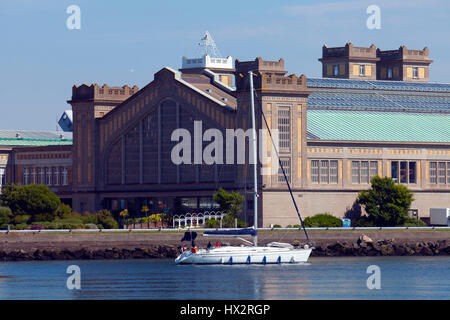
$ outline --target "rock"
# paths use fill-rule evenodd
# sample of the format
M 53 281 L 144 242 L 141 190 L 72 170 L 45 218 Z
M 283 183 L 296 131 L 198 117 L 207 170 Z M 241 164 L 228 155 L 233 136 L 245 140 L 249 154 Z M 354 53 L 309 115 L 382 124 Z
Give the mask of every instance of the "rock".
M 372 243 L 374 241 L 371 238 L 366 235 L 362 234 L 359 238 L 358 240 L 358 244 L 360 244 L 362 242 L 368 243 Z

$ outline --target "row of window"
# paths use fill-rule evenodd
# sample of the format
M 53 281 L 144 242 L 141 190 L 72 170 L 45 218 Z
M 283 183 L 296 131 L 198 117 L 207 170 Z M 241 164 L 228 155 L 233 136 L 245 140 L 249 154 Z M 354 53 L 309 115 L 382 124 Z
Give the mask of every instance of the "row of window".
M 22 171 L 22 185 L 35 184 L 44 184 L 48 186 L 67 186 L 69 183 L 68 171 L 67 167 L 41 167 L 33 168 L 35 167 L 28 168 L 24 167 Z
M 338 160 L 311 160 L 310 173 L 310 178 L 312 183 L 327 184 L 333 184 L 338 183 Z M 413 184 L 417 183 L 417 161 L 390 161 L 391 177 L 396 183 Z M 369 184 L 371 179 L 377 175 L 380 175 L 378 167 L 378 161 L 351 161 L 351 183 L 356 184 Z M 429 162 L 429 184 L 450 184 L 450 162 Z M 282 158 L 281 163 L 289 182 L 291 179 L 291 162 L 289 158 Z M 278 173 L 278 182 L 284 182 L 285 178 L 282 170 L 280 166 Z
M 448 162 L 430 162 L 429 165 L 429 182 L 433 184 L 450 184 L 450 161 Z

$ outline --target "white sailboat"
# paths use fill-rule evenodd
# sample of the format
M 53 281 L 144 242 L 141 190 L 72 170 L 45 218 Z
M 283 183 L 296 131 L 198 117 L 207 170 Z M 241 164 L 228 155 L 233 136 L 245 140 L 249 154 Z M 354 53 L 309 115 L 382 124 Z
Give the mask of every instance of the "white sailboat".
M 252 113 L 252 124 L 253 128 L 252 133 L 254 167 L 254 226 L 250 228 L 246 228 L 239 230 L 225 230 L 207 231 L 202 234 L 205 236 L 232 236 L 237 237 L 251 245 L 245 246 L 227 246 L 202 249 L 195 249 L 182 252 L 175 260 L 175 264 L 269 264 L 296 263 L 307 262 L 312 250 L 307 244 L 302 248 L 295 248 L 288 243 L 272 242 L 264 246 L 258 246 L 257 227 L 258 211 L 257 168 L 257 151 L 253 83 L 253 72 L 249 70 L 250 80 L 250 89 Z M 194 241 L 197 234 L 194 232 L 186 232 L 182 240 Z M 252 243 L 241 238 L 239 238 L 246 235 L 253 236 L 254 242 Z M 293 198 L 296 209 L 298 214 L 298 209 Z M 289 190 L 292 193 L 287 179 Z

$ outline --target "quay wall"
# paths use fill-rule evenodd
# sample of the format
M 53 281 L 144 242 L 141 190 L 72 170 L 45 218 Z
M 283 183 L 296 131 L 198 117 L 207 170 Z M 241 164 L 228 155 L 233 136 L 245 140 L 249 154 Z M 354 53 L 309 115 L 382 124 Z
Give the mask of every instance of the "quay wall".
M 26 234 L 11 233 L 0 235 L 0 261 L 47 260 L 113 259 L 171 258 L 175 258 L 180 253 L 182 233 L 171 233 L 165 232 L 110 234 L 104 232 L 92 234 L 46 234 L 42 233 Z M 450 231 L 412 231 L 408 230 L 400 231 L 354 231 L 309 231 L 309 237 L 314 249 L 311 256 L 394 256 L 417 255 L 426 256 L 441 255 L 450 255 Z M 280 231 L 272 232 L 259 232 L 258 238 L 260 246 L 275 241 L 284 242 L 302 246 L 307 242 L 303 232 L 295 231 L 284 232 Z M 213 246 L 219 239 L 225 245 L 239 245 L 243 243 L 239 240 L 232 238 L 225 238 L 203 237 L 199 235 L 196 241 L 197 247 L 206 247 L 209 241 Z M 188 248 L 191 243 L 185 243 Z

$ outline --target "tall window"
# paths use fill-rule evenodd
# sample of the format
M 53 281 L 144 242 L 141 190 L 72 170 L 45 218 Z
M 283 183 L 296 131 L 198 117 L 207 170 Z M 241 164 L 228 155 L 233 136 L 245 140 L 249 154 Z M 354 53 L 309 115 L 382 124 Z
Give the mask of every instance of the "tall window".
M 412 184 L 417 182 L 416 179 L 416 162 L 414 161 L 391 161 L 391 178 L 397 183 L 408 183 Z
M 418 78 L 418 67 L 413 67 L 413 78 Z
M 59 171 L 58 167 L 53 167 L 53 185 L 58 186 L 59 184 Z
M 338 76 L 339 74 L 339 65 L 333 65 L 333 74 L 334 76 Z
M 22 185 L 28 185 L 29 183 L 29 172 L 28 168 L 23 168 L 22 171 Z
M 393 77 L 393 71 L 392 67 L 388 67 L 387 72 L 387 78 L 390 79 Z
M 322 184 L 337 183 L 338 181 L 338 160 L 311 160 L 311 168 L 310 170 L 311 182 L 316 183 L 324 183 Z
M 36 183 L 38 184 L 42 184 L 43 182 L 43 177 L 42 170 L 43 172 L 42 168 L 38 167 L 37 169 L 36 167 Z
M 450 162 L 430 162 L 429 165 L 429 182 L 433 184 L 450 184 Z
M 62 184 L 63 186 L 67 186 L 69 184 L 68 179 L 68 171 L 66 167 L 63 167 L 62 170 Z
M 290 140 L 291 142 L 290 133 L 291 129 L 290 124 L 290 111 L 288 107 L 280 107 L 278 111 L 278 121 L 279 139 L 279 143 L 280 151 L 283 152 L 289 152 L 290 150 Z
M 45 184 L 48 186 L 52 185 L 52 175 L 51 168 L 47 167 L 48 168 L 45 168 L 46 177 Z
M 5 183 L 5 170 L 2 168 L 0 168 L 0 190 L 1 188 Z
M 29 168 L 30 176 L 30 183 L 33 184 L 37 183 L 36 180 L 36 168 L 32 167 L 34 168 Z
M 291 162 L 289 158 L 281 158 L 280 161 L 282 165 L 285 172 L 287 178 L 290 183 L 291 179 Z M 281 166 L 280 167 L 278 173 L 278 182 L 285 182 L 285 180 Z
M 360 76 L 364 76 L 365 74 L 365 65 L 361 64 L 360 66 L 359 64 L 359 70 Z
M 378 162 L 376 161 L 352 161 L 352 183 L 359 184 L 364 184 L 369 183 L 372 178 L 378 174 Z

